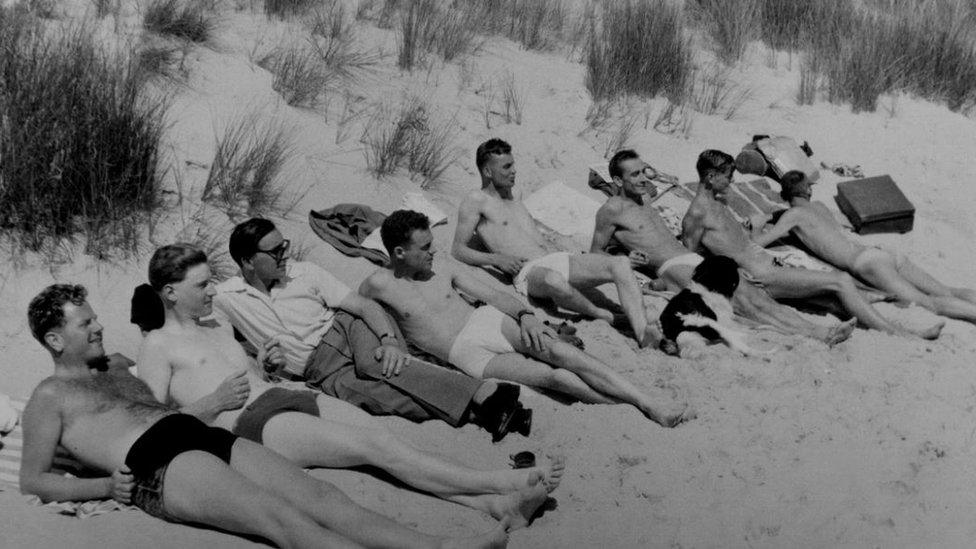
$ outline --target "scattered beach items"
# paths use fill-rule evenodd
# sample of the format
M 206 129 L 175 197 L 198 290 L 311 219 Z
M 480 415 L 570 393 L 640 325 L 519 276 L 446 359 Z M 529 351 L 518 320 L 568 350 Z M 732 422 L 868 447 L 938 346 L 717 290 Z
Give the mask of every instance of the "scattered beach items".
M 862 169 L 860 165 L 852 165 L 841 163 L 837 163 L 829 165 L 824 162 L 821 162 L 821 167 L 843 177 L 863 178 L 864 176 Z

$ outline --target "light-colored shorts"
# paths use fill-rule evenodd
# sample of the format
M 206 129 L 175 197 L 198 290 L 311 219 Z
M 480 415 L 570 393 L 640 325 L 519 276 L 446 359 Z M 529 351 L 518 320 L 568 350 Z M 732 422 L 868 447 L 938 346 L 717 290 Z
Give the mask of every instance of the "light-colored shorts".
M 657 270 L 657 277 L 661 278 L 665 276 L 669 270 L 677 266 L 687 266 L 693 269 L 699 265 L 704 259 L 701 255 L 692 252 L 673 257 L 664 262 Z
M 473 311 L 464 328 L 460 331 L 451 348 L 448 355 L 448 361 L 457 368 L 474 378 L 483 379 L 485 369 L 492 358 L 499 354 L 510 353 L 516 351 L 502 333 L 502 323 L 506 315 L 494 307 L 484 304 Z
M 565 277 L 568 282 L 569 276 L 569 252 L 555 252 L 526 263 L 514 278 L 513 285 L 518 292 L 523 295 L 528 295 L 528 276 L 532 269 L 538 267 L 542 267 L 553 270 Z

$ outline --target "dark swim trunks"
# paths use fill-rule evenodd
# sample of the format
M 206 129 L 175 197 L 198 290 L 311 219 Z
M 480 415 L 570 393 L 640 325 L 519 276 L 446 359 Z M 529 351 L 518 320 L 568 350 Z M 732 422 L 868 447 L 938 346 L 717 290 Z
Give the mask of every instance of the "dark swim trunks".
M 291 411 L 305 413 L 318 417 L 317 393 L 303 390 L 293 390 L 277 387 L 268 390 L 257 398 L 246 407 L 239 416 L 233 431 L 236 435 L 261 444 L 263 440 L 262 433 L 264 426 L 270 419 L 279 414 Z
M 164 510 L 163 499 L 163 480 L 170 462 L 177 456 L 187 451 L 198 450 L 209 453 L 226 462 L 230 462 L 232 448 L 237 437 L 227 430 L 208 426 L 195 417 L 184 414 L 172 414 L 162 418 L 149 428 L 133 443 L 124 462 L 134 476 L 134 485 L 131 496 L 132 503 L 149 514 L 165 520 L 179 521 Z

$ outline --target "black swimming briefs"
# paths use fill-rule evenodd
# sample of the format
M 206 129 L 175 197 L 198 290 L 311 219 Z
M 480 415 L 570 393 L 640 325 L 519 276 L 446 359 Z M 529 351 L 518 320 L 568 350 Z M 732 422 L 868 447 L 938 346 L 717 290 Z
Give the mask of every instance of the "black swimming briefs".
M 134 485 L 131 496 L 132 503 L 149 514 L 166 520 L 177 521 L 177 519 L 165 512 L 163 504 L 163 481 L 166 470 L 173 458 L 185 452 L 195 450 L 207 452 L 228 463 L 230 462 L 233 444 L 238 438 L 227 430 L 208 426 L 195 417 L 185 414 L 172 414 L 162 418 L 149 428 L 133 443 L 124 462 L 134 476 Z
M 318 417 L 317 393 L 304 390 L 292 390 L 279 387 L 275 387 L 266 391 L 247 406 L 238 417 L 233 433 L 243 438 L 262 444 L 263 440 L 262 432 L 265 425 L 271 418 L 279 414 L 292 411 L 304 413 Z

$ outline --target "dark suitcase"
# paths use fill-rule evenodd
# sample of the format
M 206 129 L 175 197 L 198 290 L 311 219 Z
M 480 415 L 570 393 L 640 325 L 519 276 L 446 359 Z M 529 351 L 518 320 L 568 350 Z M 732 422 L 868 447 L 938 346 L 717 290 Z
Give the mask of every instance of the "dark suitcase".
M 840 209 L 852 223 L 855 231 L 860 234 L 882 233 L 889 232 L 905 233 L 912 229 L 915 211 L 914 207 L 888 175 L 873 177 L 842 182 L 837 185 L 838 193 L 835 198 Z

